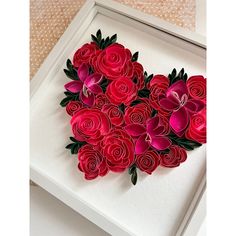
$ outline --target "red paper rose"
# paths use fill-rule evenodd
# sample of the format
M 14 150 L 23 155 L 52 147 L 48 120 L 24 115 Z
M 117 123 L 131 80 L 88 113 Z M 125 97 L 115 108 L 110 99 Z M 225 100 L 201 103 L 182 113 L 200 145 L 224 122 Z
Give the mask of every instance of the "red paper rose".
M 160 154 L 161 157 L 160 162 L 160 163 L 162 166 L 171 168 L 176 167 L 180 165 L 180 163 L 184 162 L 187 158 L 187 154 L 185 150 L 185 149 L 182 148 L 176 145 L 172 145 L 169 149 L 170 149 L 169 153 L 165 154 Z
M 119 109 L 118 107 L 113 104 L 107 104 L 103 106 L 102 111 L 103 112 L 108 115 L 109 118 L 112 124 L 116 126 L 120 126 L 122 125 L 124 121 L 123 118 L 123 114 Z
M 133 62 L 134 72 L 133 76 L 133 80 L 136 84 L 139 90 L 143 89 L 144 87 L 144 72 L 143 67 L 140 63 L 136 62 Z
M 79 109 L 83 107 L 83 104 L 81 102 L 77 101 L 70 101 L 66 106 L 66 111 L 70 116 L 74 116 L 72 115 L 79 110 Z
M 129 105 L 131 101 L 135 99 L 137 95 L 137 87 L 135 83 L 132 80 L 125 77 L 121 77 L 111 82 L 108 86 L 106 92 L 106 94 L 108 98 L 113 104 L 118 105 L 122 104 L 123 102 L 125 105 Z
M 110 130 L 110 123 L 109 119 L 106 114 L 95 108 L 82 108 L 72 117 L 71 122 L 72 130 L 74 135 L 77 140 L 81 141 L 85 141 L 91 144 L 96 144 L 100 141 L 102 140 L 103 136 L 107 134 Z
M 110 103 L 106 95 L 104 94 L 97 94 L 95 100 L 94 107 L 95 107 L 99 109 L 101 109 L 105 104 L 109 104 Z
M 94 179 L 99 176 L 103 176 L 107 174 L 108 170 L 106 163 L 104 158 L 100 152 L 96 150 L 94 150 L 93 146 L 87 144 L 80 148 L 80 149 L 78 153 L 78 158 L 79 162 L 78 167 L 80 171 L 84 172 L 85 178 L 85 179 L 90 180 Z
M 162 75 L 155 75 L 148 85 L 148 87 L 150 90 L 150 95 L 149 99 L 150 101 L 150 105 L 160 113 L 158 114 L 161 114 L 165 116 L 169 116 L 170 114 L 170 112 L 160 107 L 159 100 L 160 97 L 164 96 L 165 93 L 169 86 L 169 80 L 166 76 Z
M 152 110 L 150 106 L 146 100 L 143 100 L 143 102 L 131 107 L 128 107 L 125 111 L 124 119 L 126 124 L 126 125 L 131 124 L 136 124 L 134 123 L 142 124 L 146 124 L 146 122 L 151 116 L 151 114 Z
M 196 141 L 200 143 L 206 143 L 206 109 L 203 109 L 198 113 L 194 115 L 190 118 L 190 121 L 189 126 L 185 134 L 186 138 L 192 140 Z
M 82 63 L 89 63 L 91 59 L 95 54 L 98 49 L 97 45 L 95 43 L 91 43 L 89 44 L 87 43 L 85 44 L 75 52 L 73 59 L 73 63 L 74 67 L 78 68 Z
M 95 71 L 104 75 L 109 79 L 112 80 L 119 79 L 117 78 L 124 77 L 131 78 L 133 75 L 133 64 L 131 60 L 132 55 L 129 49 L 124 48 L 124 46 L 116 43 L 111 45 L 97 54 L 96 55 L 96 56 L 92 61 L 93 66 Z
M 140 170 L 145 172 L 149 174 L 153 174 L 152 173 L 157 167 L 160 163 L 160 157 L 158 153 L 153 150 L 148 150 L 147 152 L 141 155 L 136 155 L 136 164 L 137 166 Z
M 117 172 L 122 172 L 132 164 L 133 164 L 134 160 L 134 145 L 132 141 L 132 138 L 122 129 L 114 128 L 109 134 L 105 136 L 102 142 L 102 152 L 103 154 L 106 158 L 108 168 L 112 171 Z
M 200 76 L 193 76 L 188 79 L 186 84 L 187 84 L 188 91 L 190 96 L 194 99 L 203 101 L 205 104 L 206 100 L 206 79 L 202 76 L 198 75 Z

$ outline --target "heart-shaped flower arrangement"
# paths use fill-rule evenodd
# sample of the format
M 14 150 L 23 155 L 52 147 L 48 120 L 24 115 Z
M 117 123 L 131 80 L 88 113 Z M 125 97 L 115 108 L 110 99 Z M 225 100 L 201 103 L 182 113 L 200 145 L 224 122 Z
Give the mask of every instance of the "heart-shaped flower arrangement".
M 137 183 L 137 169 L 151 175 L 159 165 L 170 168 L 178 166 L 187 159 L 187 151 L 192 150 L 206 142 L 206 79 L 200 75 L 196 75 L 189 78 L 182 68 L 178 74 L 175 68 L 168 76 L 162 75 L 148 75 L 141 64 L 137 62 L 138 58 L 138 52 L 131 54 L 130 50 L 120 44 L 116 43 L 117 35 L 110 37 L 102 38 L 101 30 L 97 30 L 96 36 L 92 35 L 92 42 L 85 44 L 75 52 L 72 63 L 68 58 L 67 67 L 64 72 L 71 81 L 65 85 L 65 97 L 59 105 L 66 108 L 67 113 L 72 117 L 70 122 L 73 134 L 69 139 L 73 142 L 65 147 L 71 150 L 71 154 L 78 154 L 78 169 L 84 173 L 85 179 L 89 180 L 106 175 L 109 171 L 122 172 L 128 169 L 133 185 Z

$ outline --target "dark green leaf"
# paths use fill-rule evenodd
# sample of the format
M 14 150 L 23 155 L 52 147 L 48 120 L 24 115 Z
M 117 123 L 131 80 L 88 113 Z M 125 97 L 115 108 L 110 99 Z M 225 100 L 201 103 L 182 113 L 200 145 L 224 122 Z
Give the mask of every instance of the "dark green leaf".
M 102 37 L 102 34 L 100 29 L 99 29 L 96 34 L 98 42 L 100 42 Z
M 104 49 L 108 46 L 109 46 L 110 37 L 107 37 L 102 45 L 101 44 L 102 49 Z
M 117 34 L 114 34 L 110 39 L 110 44 L 112 44 L 116 42 L 117 38 Z
M 136 169 L 136 165 L 134 163 L 133 165 L 129 167 L 128 172 L 130 176 Z
M 144 73 L 145 78 L 146 76 L 147 78 L 147 74 L 148 75 L 146 71 Z
M 176 76 L 177 72 L 175 68 L 172 70 L 171 76 L 174 77 Z
M 70 140 L 75 143 L 80 142 L 74 138 L 75 137 L 70 137 Z
M 188 78 L 188 76 L 186 72 L 183 77 L 183 80 L 186 82 Z
M 71 71 L 73 70 L 73 66 L 69 58 L 66 63 L 68 70 Z
M 134 53 L 131 60 L 132 62 L 136 62 L 138 60 L 139 52 L 138 51 Z
M 132 174 L 131 177 L 131 181 L 133 185 L 136 185 L 137 181 L 137 173 L 136 169 L 135 169 Z
M 69 103 L 70 100 L 71 102 L 72 98 L 73 97 L 67 97 L 63 99 L 60 103 L 61 106 L 64 107 Z
M 175 134 L 171 134 L 167 137 L 169 137 L 173 143 L 181 147 L 182 147 L 187 150 L 192 150 L 197 147 L 199 147 L 203 144 L 190 140 L 189 140 L 185 138 L 181 138 L 175 135 Z
M 157 113 L 157 112 L 154 108 L 151 113 L 151 117 L 154 117 Z
M 119 105 L 119 110 L 123 113 L 124 113 L 125 107 L 126 106 L 122 103 L 123 104 Z
M 70 148 L 75 144 L 71 143 L 69 144 L 64 148 L 68 149 L 72 149 Z
M 79 145 L 76 143 L 72 146 L 71 151 L 72 154 L 77 154 L 79 149 Z
M 130 106 L 134 106 L 141 103 L 143 101 L 139 100 L 133 100 L 135 101 L 131 102 Z
M 92 34 L 91 33 L 91 38 L 93 42 L 95 42 L 99 47 L 99 42 L 97 38 Z
M 149 75 L 145 80 L 145 82 L 146 84 L 150 82 L 153 77 L 153 74 Z
M 74 70 L 73 68 L 73 71 L 70 71 L 66 69 L 64 69 L 64 71 L 67 77 L 73 80 L 78 80 L 77 73 L 77 71 L 75 75 Z
M 150 94 L 150 91 L 148 89 L 144 88 L 144 89 L 138 91 L 138 96 L 142 98 L 148 98 Z

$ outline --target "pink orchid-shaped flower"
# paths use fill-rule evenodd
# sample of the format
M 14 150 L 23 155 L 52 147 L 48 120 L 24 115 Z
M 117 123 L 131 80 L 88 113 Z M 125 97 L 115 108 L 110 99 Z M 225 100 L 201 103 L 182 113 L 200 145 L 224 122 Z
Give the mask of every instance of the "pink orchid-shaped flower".
M 84 63 L 79 66 L 77 73 L 79 79 L 77 80 L 72 81 L 64 85 L 65 89 L 73 93 L 77 93 L 80 92 L 80 100 L 85 104 L 91 107 L 94 103 L 95 95 L 93 94 L 97 94 L 102 93 L 102 90 L 98 83 L 102 80 L 102 75 L 95 73 L 89 75 L 89 66 Z
M 204 107 L 204 103 L 202 101 L 194 99 L 189 99 L 189 95 L 188 90 L 186 84 L 183 80 L 179 80 L 173 84 L 167 89 L 166 94 L 159 98 L 159 102 L 160 106 L 166 110 L 171 111 L 170 121 L 169 122 L 171 127 L 175 134 L 179 136 L 183 135 L 189 123 L 190 117 L 193 114 L 198 112 Z
M 168 135 L 170 131 L 168 122 L 167 118 L 166 118 L 162 116 L 157 116 L 150 119 L 146 121 L 146 126 L 139 124 L 131 124 L 126 126 L 125 129 L 129 135 L 130 134 L 134 139 L 138 139 L 136 140 L 135 149 L 135 154 L 142 154 L 146 152 L 150 146 L 151 146 L 157 150 L 164 150 L 168 148 L 171 144 L 171 143 L 170 139 L 166 136 Z

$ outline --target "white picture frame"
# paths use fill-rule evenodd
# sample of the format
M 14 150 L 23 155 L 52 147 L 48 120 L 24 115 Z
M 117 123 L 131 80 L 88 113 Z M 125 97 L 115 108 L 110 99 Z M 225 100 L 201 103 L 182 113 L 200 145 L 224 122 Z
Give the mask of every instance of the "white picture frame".
M 176 45 L 204 58 L 206 53 L 206 41 L 204 36 L 198 34 L 173 25 L 156 17 L 149 15 L 113 1 L 103 0 L 88 0 L 75 17 L 67 29 L 48 56 L 32 80 L 30 85 L 31 109 L 33 110 L 37 103 L 39 98 L 36 94 L 40 87 L 45 86 L 46 81 L 53 69 L 60 66 L 62 62 L 61 56 L 68 46 L 68 43 L 72 41 L 75 34 L 82 35 L 87 26 L 91 23 L 97 14 L 101 14 L 114 19 L 135 28 L 137 27 L 141 30 L 149 34 L 154 36 L 158 35 L 158 38 L 166 40 L 170 43 L 172 42 Z M 31 161 L 30 168 L 30 179 L 42 187 L 69 206 L 94 223 L 112 235 L 118 236 L 123 235 L 135 235 L 132 230 L 125 227 L 92 206 L 80 199 L 75 193 L 57 183 L 49 176 L 44 173 L 35 163 Z M 204 165 L 202 172 L 200 183 L 184 216 L 174 235 L 195 236 L 205 217 L 205 192 L 206 186 L 205 167 Z M 31 145 L 31 155 L 35 154 L 33 145 Z M 31 124 L 31 129 L 35 128 Z M 35 121 L 32 119 L 32 123 Z

